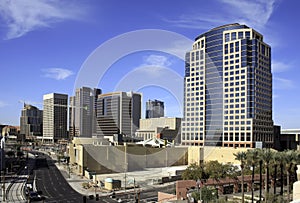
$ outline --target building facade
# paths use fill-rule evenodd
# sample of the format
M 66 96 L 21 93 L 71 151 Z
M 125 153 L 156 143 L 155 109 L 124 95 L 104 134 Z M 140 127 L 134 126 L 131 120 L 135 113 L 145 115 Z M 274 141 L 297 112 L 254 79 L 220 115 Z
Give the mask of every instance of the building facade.
M 96 88 L 92 89 L 88 87 L 82 87 L 77 89 L 76 88 L 75 96 L 70 97 L 69 118 L 69 128 L 70 136 L 73 137 L 91 137 L 96 134 L 96 100 L 99 94 L 101 94 L 101 90 Z
M 255 147 L 255 142 L 263 142 L 265 147 L 272 147 L 273 143 L 272 98 L 271 47 L 263 41 L 263 36 L 253 29 L 245 25 L 235 24 L 229 24 L 212 29 L 196 38 L 191 51 L 186 54 L 185 74 L 184 85 L 184 118 L 182 124 L 182 145 L 214 146 L 235 147 Z
M 139 120 L 141 117 L 141 94 L 137 93 L 129 92 L 115 92 L 111 93 L 103 94 L 98 95 L 96 110 L 97 124 L 97 136 L 108 136 L 116 134 L 122 134 L 128 136 L 134 136 L 135 132 L 139 127 Z
M 43 138 L 42 136 L 43 142 L 56 142 L 61 139 L 66 139 L 68 138 L 67 127 L 67 122 L 68 100 L 68 95 L 64 94 L 52 93 L 51 94 L 47 94 L 43 96 Z
M 20 134 L 26 135 L 24 136 L 27 138 L 33 138 L 36 136 L 41 136 L 42 134 L 42 127 L 43 115 L 43 111 L 38 109 L 37 107 L 28 104 L 24 104 L 24 106 L 21 112 L 20 123 Z
M 146 113 L 145 117 L 148 118 L 157 118 L 164 117 L 164 102 L 157 100 L 148 100 L 146 103 Z
M 171 118 L 159 117 L 161 118 L 156 118 L 140 119 L 140 127 L 137 131 L 136 133 L 136 137 L 140 137 L 144 140 L 151 139 L 155 137 L 170 141 L 170 142 L 174 141 L 176 143 L 180 143 L 180 132 L 181 118 L 177 118 L 175 117 Z

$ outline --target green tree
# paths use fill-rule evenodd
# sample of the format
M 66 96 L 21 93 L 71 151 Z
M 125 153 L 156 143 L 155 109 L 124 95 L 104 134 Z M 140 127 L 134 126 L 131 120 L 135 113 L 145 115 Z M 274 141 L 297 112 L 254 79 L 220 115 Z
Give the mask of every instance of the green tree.
M 234 153 L 235 159 L 240 161 L 241 173 L 242 179 L 241 183 L 242 181 L 242 188 L 241 186 L 242 194 L 242 203 L 244 203 L 244 170 L 245 162 L 247 157 L 246 152 L 237 152 L 239 153 Z
M 207 202 L 209 202 L 217 199 L 217 192 L 215 188 L 208 187 L 204 186 L 206 187 L 203 187 L 201 193 L 201 197 L 202 201 Z M 192 193 L 192 196 L 196 201 L 200 200 L 200 193 L 195 191 L 195 192 Z
M 287 182 L 287 197 L 288 203 L 290 200 L 290 178 L 291 170 L 296 163 L 297 165 L 296 161 L 297 157 L 296 159 L 297 153 L 296 155 L 295 151 L 291 150 L 286 150 L 288 151 L 284 151 L 284 156 L 283 156 L 285 167 L 286 172 L 287 176 L 286 178 Z
M 275 201 L 276 193 L 277 178 L 277 174 L 278 166 L 279 165 L 281 161 L 281 157 L 279 152 L 276 151 L 276 153 L 274 150 L 272 158 L 270 162 L 271 165 L 273 170 L 272 169 L 273 185 L 273 189 L 274 199 Z
M 279 158 L 280 170 L 280 178 L 281 182 L 280 187 L 280 195 L 283 196 L 284 179 L 284 160 L 285 162 L 284 158 L 285 154 L 284 156 L 284 152 L 279 152 L 278 154 Z
M 252 182 L 251 182 L 252 184 L 251 197 L 252 203 L 254 200 L 254 183 L 255 171 L 255 167 L 257 163 L 258 160 L 259 162 L 259 153 L 260 153 L 259 149 L 252 149 L 247 151 L 247 161 L 252 168 L 251 176 Z
M 224 165 L 223 166 L 223 167 L 226 173 L 226 177 L 232 178 L 233 179 L 237 179 L 237 178 L 239 174 L 239 170 L 238 166 L 236 166 L 228 163 Z
M 204 168 L 200 165 L 194 163 L 187 167 L 187 168 L 182 174 L 182 178 L 185 180 L 193 180 L 198 181 L 196 180 L 206 179 L 207 175 L 205 173 Z
M 268 148 L 261 150 L 262 154 L 262 159 L 264 163 L 265 171 L 265 199 L 266 203 L 268 201 L 267 199 L 267 195 L 269 192 L 269 166 L 270 162 L 272 159 L 272 153 L 269 148 Z
M 219 163 L 218 161 L 214 160 L 215 161 L 210 161 L 205 163 L 205 170 L 208 175 L 208 177 L 217 181 L 221 178 L 224 178 L 226 175 L 226 170 L 223 165 L 224 164 Z

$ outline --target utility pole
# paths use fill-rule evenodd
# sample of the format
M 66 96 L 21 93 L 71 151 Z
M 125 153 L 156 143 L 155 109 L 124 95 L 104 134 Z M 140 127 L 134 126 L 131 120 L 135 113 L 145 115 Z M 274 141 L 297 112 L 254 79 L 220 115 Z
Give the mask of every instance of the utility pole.
M 125 174 L 124 179 L 125 183 L 124 181 L 124 191 L 126 194 L 126 179 L 127 165 L 127 144 L 125 141 L 124 145 L 125 149 L 124 150 L 125 154 L 124 152 L 124 162 L 125 160 L 124 166 L 124 170 Z

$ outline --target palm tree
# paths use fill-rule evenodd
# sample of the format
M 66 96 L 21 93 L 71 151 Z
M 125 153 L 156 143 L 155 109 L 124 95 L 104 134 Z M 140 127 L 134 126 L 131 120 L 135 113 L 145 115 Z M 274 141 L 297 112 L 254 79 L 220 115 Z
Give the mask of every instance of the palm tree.
M 283 196 L 283 192 L 284 180 L 284 169 L 283 171 L 284 167 L 284 152 L 279 152 L 278 156 L 279 154 L 280 168 L 280 177 L 281 181 L 280 190 L 280 195 Z
M 272 164 L 274 169 L 273 174 L 273 189 L 274 199 L 276 195 L 277 176 L 277 168 L 281 161 L 281 154 L 278 152 L 273 152 L 272 161 L 271 159 L 271 164 Z
M 259 162 L 259 185 L 260 183 L 259 188 L 259 201 L 263 200 L 262 199 L 262 170 L 263 160 L 262 160 L 260 155 Z M 259 154 L 261 154 L 260 152 Z
M 241 186 L 242 194 L 242 203 L 244 203 L 244 170 L 245 162 L 247 157 L 246 152 L 239 152 L 235 154 L 234 152 L 235 159 L 240 161 L 241 170 L 242 182 L 242 188 Z
M 265 171 L 265 200 L 267 203 L 267 198 L 269 191 L 269 166 L 270 162 L 272 159 L 272 153 L 269 148 L 267 148 L 262 150 L 262 160 L 264 161 Z
M 286 150 L 288 151 L 284 151 L 284 162 L 287 175 L 287 199 L 289 203 L 290 199 L 290 176 L 291 170 L 296 162 L 295 163 L 296 159 L 296 155 L 295 151 L 291 150 Z
M 251 197 L 253 203 L 254 201 L 254 184 L 255 168 L 256 164 L 259 158 L 259 150 L 257 149 L 252 149 L 247 151 L 247 160 L 250 165 L 251 165 L 252 169 L 252 186 Z
M 294 171 L 295 175 L 294 173 L 295 181 L 298 181 L 296 180 L 300 181 L 300 179 L 297 179 L 297 165 L 299 165 L 300 163 L 300 151 L 298 150 L 299 151 L 295 151 L 295 155 L 294 159 L 295 159 Z

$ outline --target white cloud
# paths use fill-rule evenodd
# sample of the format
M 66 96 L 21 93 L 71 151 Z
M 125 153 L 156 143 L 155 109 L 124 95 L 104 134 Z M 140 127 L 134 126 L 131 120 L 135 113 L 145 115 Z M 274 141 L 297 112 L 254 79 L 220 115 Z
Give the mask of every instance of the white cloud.
M 7 0 L 0 0 L 0 15 L 3 19 L 8 29 L 6 37 L 7 39 L 11 39 L 20 37 L 31 31 L 44 27 L 51 27 L 55 23 L 60 22 L 66 20 L 80 20 L 84 12 L 84 7 L 80 6 L 70 3 L 74 1 L 46 0 L 33 0 L 27 1 L 19 0 L 15 1 Z
M 201 29 L 206 29 L 210 27 L 212 27 L 223 24 L 227 24 L 225 23 L 229 21 L 227 21 L 225 16 L 218 16 L 217 18 L 217 14 L 213 16 L 211 14 L 207 14 L 202 12 L 201 13 L 200 15 L 198 12 L 195 14 L 184 14 L 178 17 L 180 18 L 176 19 L 172 19 L 174 20 L 164 18 L 164 21 L 171 23 L 178 27 L 186 28 Z
M 145 77 L 149 76 L 152 77 L 159 77 L 163 74 L 166 74 L 166 77 L 169 69 L 168 67 L 172 65 L 172 63 L 169 59 L 169 58 L 165 56 L 152 54 L 144 58 L 144 62 L 135 69 L 142 75 Z
M 278 73 L 286 71 L 290 69 L 291 69 L 291 65 L 289 64 L 278 61 L 273 61 L 272 64 L 272 72 L 274 73 Z
M 250 0 L 252 1 L 246 0 L 220 0 L 231 7 L 227 8 L 231 9 L 231 13 L 236 13 L 237 20 L 241 22 L 243 22 L 243 21 L 248 24 L 255 27 L 264 27 L 267 23 L 273 12 L 276 0 Z M 234 9 L 231 8 L 233 7 Z
M 43 76 L 49 78 L 51 78 L 57 80 L 63 80 L 70 76 L 74 74 L 71 70 L 59 68 L 48 68 L 50 69 L 45 69 L 41 70 L 45 73 Z
M 228 23 L 229 22 L 237 22 L 242 24 L 246 24 L 255 28 L 260 29 L 264 27 L 268 22 L 274 10 L 274 6 L 277 0 L 251 0 L 253 1 L 245 0 L 218 0 L 220 5 L 209 10 L 210 13 L 207 13 L 206 8 L 200 8 L 192 14 L 184 14 L 180 16 L 176 19 L 163 19 L 167 22 L 174 24 L 175 26 L 189 28 L 201 29 L 206 29 L 210 27 L 213 27 Z
M 2 101 L 0 101 L 0 108 L 2 108 L 8 106 L 8 104 Z
M 171 65 L 172 64 L 170 60 L 169 61 L 168 57 L 160 55 L 154 55 L 154 54 L 147 56 L 145 59 L 145 64 L 142 65 L 150 65 L 154 66 L 167 67 Z
M 292 80 L 286 79 L 285 78 L 273 77 L 274 90 L 275 89 L 289 89 L 294 88 L 294 84 Z

